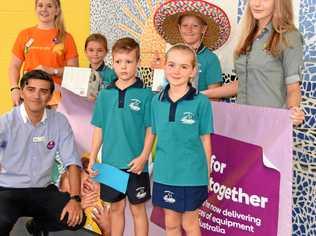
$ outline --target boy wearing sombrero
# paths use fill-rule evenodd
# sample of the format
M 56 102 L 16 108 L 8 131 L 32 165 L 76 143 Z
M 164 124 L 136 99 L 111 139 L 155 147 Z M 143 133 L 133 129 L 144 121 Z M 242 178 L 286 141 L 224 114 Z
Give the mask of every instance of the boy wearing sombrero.
M 219 60 L 216 54 L 211 51 L 220 47 L 225 43 L 229 36 L 230 32 L 230 25 L 228 17 L 222 9 L 208 2 L 200 0 L 172 0 L 164 3 L 158 8 L 154 16 L 154 23 L 157 31 L 168 43 L 173 44 L 182 42 L 192 47 L 196 51 L 199 65 L 199 72 L 195 80 L 194 86 L 200 91 L 204 91 L 214 87 L 218 87 L 223 82 L 221 68 Z M 154 64 L 157 69 L 161 66 L 161 60 L 157 57 Z

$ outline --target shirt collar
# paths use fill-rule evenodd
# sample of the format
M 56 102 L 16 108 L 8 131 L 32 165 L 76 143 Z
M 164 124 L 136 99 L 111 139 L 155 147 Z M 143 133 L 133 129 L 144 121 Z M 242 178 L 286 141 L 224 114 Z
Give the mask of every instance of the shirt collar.
M 104 69 L 105 65 L 104 61 L 102 61 L 102 64 L 95 70 L 98 71 L 102 71 Z M 89 67 L 91 68 L 91 63 Z
M 205 51 L 203 50 L 207 48 L 205 46 L 202 42 L 196 52 L 196 54 L 199 54 L 203 52 L 201 51 Z
M 189 83 L 189 89 L 187 93 L 182 97 L 178 100 L 176 101 L 178 102 L 184 100 L 193 100 L 194 98 L 194 96 L 198 95 L 199 92 Z M 170 99 L 168 92 L 169 88 L 170 90 L 170 86 L 169 83 L 161 93 L 159 97 L 161 101 L 166 100 L 170 102 L 174 102 Z
M 269 24 L 264 27 L 262 31 L 258 37 L 258 39 L 260 39 L 266 34 L 272 32 L 273 28 L 272 23 L 271 21 Z
M 144 88 L 144 85 L 141 79 L 137 77 L 136 76 L 136 81 L 131 85 L 124 90 L 131 88 Z M 116 85 L 116 81 L 119 79 L 116 79 L 110 83 L 106 88 L 107 89 L 119 89 Z
M 23 121 L 25 124 L 28 120 L 29 122 L 30 120 L 27 113 L 23 102 L 20 106 L 20 113 Z M 40 122 L 40 123 L 44 123 L 47 118 L 47 112 L 45 107 L 44 112 L 42 118 Z

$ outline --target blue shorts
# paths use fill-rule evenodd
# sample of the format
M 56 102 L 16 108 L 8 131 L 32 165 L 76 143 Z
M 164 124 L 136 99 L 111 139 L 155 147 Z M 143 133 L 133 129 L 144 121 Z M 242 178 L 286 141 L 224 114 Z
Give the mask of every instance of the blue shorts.
M 128 197 L 129 202 L 132 204 L 137 204 L 146 202 L 147 200 L 151 198 L 150 191 L 150 181 L 148 172 L 142 172 L 140 175 L 132 173 L 127 172 L 127 170 L 121 170 L 129 173 L 129 177 L 126 194 L 124 194 L 106 185 L 102 184 L 100 184 L 100 197 L 103 201 L 110 202 L 110 203 L 117 202 Z
M 202 206 L 203 202 L 208 198 L 208 186 L 176 186 L 166 185 L 154 182 L 153 186 L 153 190 L 152 199 L 153 205 L 158 206 L 162 208 L 169 209 L 182 213 L 188 211 L 193 211 L 197 209 Z

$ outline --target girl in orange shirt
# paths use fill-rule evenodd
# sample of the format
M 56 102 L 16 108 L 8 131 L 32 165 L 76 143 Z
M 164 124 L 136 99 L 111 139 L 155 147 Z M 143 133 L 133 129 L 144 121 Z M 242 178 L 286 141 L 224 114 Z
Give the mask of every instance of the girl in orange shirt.
M 49 104 L 53 107 L 55 107 L 60 99 L 60 92 L 58 89 L 60 87 L 64 66 L 78 66 L 78 55 L 75 43 L 71 35 L 65 31 L 61 7 L 60 0 L 35 0 L 35 9 L 38 19 L 38 23 L 36 26 L 25 29 L 20 32 L 13 47 L 12 52 L 13 53 L 9 68 L 9 77 L 11 89 L 11 97 L 14 105 L 18 105 L 20 102 L 20 93 L 18 85 L 20 74 L 35 69 L 41 69 L 52 75 L 57 89 L 52 99 Z M 23 68 L 21 72 L 22 65 Z

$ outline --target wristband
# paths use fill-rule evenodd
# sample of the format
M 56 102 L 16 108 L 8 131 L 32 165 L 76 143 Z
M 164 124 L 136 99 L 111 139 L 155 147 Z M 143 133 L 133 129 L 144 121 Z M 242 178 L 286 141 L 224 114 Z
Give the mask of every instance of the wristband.
M 75 196 L 70 196 L 70 199 L 72 199 L 80 203 L 81 201 L 81 197 L 78 195 L 73 195 Z
M 13 87 L 10 88 L 10 92 L 11 92 L 16 89 L 20 90 L 18 89 L 21 89 L 17 86 Z

